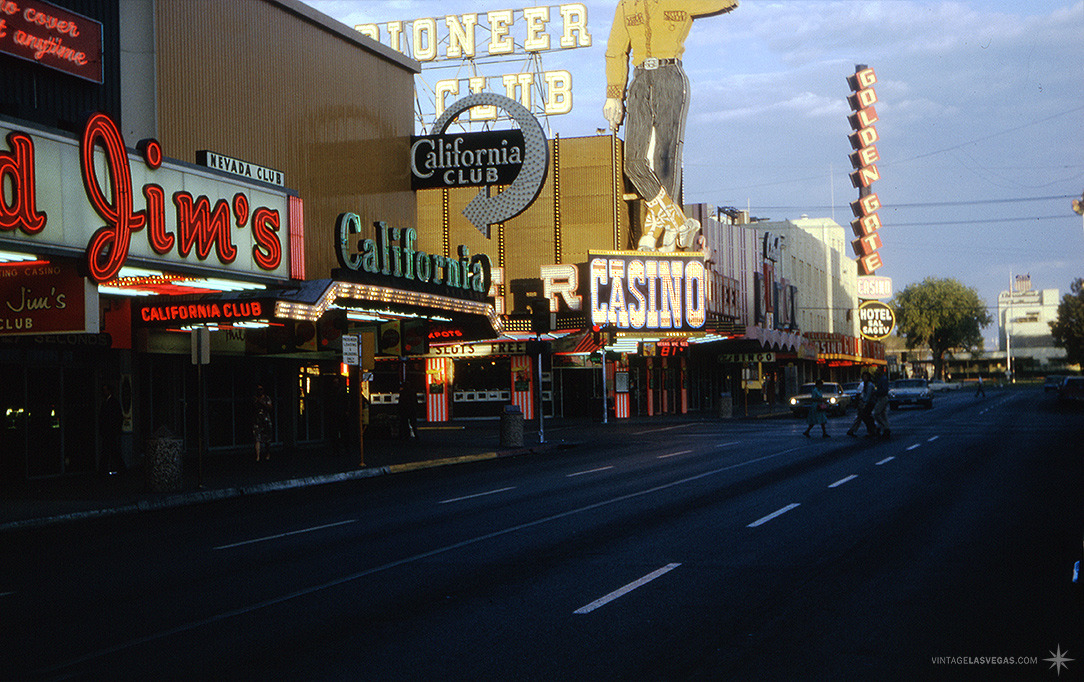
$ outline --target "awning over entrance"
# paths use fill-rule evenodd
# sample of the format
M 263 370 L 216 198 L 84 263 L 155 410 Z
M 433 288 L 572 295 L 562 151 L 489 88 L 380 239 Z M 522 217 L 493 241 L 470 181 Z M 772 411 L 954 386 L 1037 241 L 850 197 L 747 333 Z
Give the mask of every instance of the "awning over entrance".
M 313 280 L 301 283 L 295 290 L 281 289 L 271 293 L 275 300 L 274 315 L 280 318 L 315 321 L 334 305 L 342 305 L 346 302 L 354 301 L 370 305 L 400 306 L 482 317 L 486 319 L 495 336 L 503 334 L 503 322 L 489 303 L 370 284 L 327 280 Z
M 504 325 L 492 306 L 485 302 L 461 299 L 432 293 L 423 293 L 370 284 L 337 281 L 327 279 L 296 282 L 289 285 L 260 290 L 212 293 L 194 297 L 158 297 L 138 301 L 135 319 L 151 326 L 252 323 L 260 321 L 316 322 L 330 310 L 364 313 L 371 319 L 377 319 L 384 313 L 394 316 L 406 315 L 460 324 L 471 331 L 470 338 L 494 338 L 501 335 Z
M 815 360 L 818 356 L 818 346 L 800 335 L 780 330 L 766 328 L 755 326 L 747 326 L 745 332 L 745 338 L 757 341 L 766 349 L 795 352 L 800 358 Z

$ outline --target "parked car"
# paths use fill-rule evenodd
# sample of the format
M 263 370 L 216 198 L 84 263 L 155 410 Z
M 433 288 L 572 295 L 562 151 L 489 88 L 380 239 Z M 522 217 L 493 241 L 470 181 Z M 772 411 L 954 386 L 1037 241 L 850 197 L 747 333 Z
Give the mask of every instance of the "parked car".
M 903 379 L 892 382 L 888 397 L 890 409 L 897 410 L 902 405 L 919 405 L 926 409 L 932 408 L 933 396 L 926 379 Z
M 1066 377 L 1063 375 L 1049 375 L 1045 377 L 1043 388 L 1044 386 L 1044 392 L 1057 392 L 1060 388 L 1061 384 Z
M 1079 403 L 1084 402 L 1084 376 L 1069 376 L 1064 378 L 1058 390 L 1058 398 L 1060 402 L 1067 403 Z
M 949 382 L 938 380 L 930 381 L 928 385 L 931 392 L 947 392 L 951 390 L 956 390 L 961 388 L 961 382 Z
M 829 406 L 829 414 L 844 415 L 850 403 L 850 397 L 844 393 L 840 384 L 833 382 L 824 382 L 821 389 L 825 400 Z M 812 391 L 815 386 L 814 382 L 801 385 L 798 394 L 792 396 L 789 402 L 792 412 L 797 416 L 804 416 L 813 403 Z

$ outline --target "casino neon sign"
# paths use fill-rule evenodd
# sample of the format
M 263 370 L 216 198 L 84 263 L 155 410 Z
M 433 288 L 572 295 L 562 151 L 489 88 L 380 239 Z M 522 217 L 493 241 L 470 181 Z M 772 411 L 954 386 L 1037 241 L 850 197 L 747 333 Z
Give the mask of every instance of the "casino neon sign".
M 588 281 L 591 324 L 612 325 L 621 330 L 671 330 L 694 331 L 701 330 L 705 327 L 708 276 L 701 254 L 666 255 L 617 252 L 610 254 L 589 254 Z

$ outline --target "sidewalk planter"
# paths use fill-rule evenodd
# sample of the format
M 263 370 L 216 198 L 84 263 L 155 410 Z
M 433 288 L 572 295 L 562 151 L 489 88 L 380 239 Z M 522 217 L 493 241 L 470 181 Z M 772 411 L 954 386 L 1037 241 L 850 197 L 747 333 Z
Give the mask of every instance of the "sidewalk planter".
M 183 441 L 173 437 L 172 433 L 162 426 L 147 443 L 146 465 L 147 479 L 147 489 L 153 492 L 174 492 L 179 491 L 183 488 L 182 454 Z
M 521 408 L 515 405 L 506 405 L 500 419 L 500 447 L 523 447 L 524 443 L 524 418 Z

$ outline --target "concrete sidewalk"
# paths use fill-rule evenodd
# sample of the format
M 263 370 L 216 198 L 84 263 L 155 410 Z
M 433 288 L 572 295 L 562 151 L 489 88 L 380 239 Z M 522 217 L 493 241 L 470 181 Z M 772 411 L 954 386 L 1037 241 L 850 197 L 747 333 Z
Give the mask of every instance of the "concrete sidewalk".
M 360 466 L 356 445 L 347 452 L 305 447 L 290 452 L 273 447 L 271 459 L 256 463 L 253 453 L 210 453 L 200 467 L 196 457 L 186 457 L 183 463 L 183 482 L 176 492 L 150 492 L 143 468 L 133 468 L 111 476 L 92 474 L 9 482 L 0 487 L 0 532 L 39 527 L 63 522 L 174 507 L 289 489 L 380 476 L 491 459 L 536 454 L 556 454 L 559 450 L 618 436 L 627 430 L 678 422 L 725 422 L 704 414 L 600 422 L 589 419 L 546 419 L 543 426 L 546 443 L 539 443 L 537 419 L 525 424 L 522 447 L 501 447 L 499 420 L 460 421 L 449 425 L 421 425 L 417 439 L 399 440 L 370 438 L 366 440 L 364 466 Z M 770 410 L 760 406 L 749 411 L 748 419 L 789 416 L 790 412 L 781 406 Z M 735 421 L 747 418 L 744 411 L 733 416 Z

